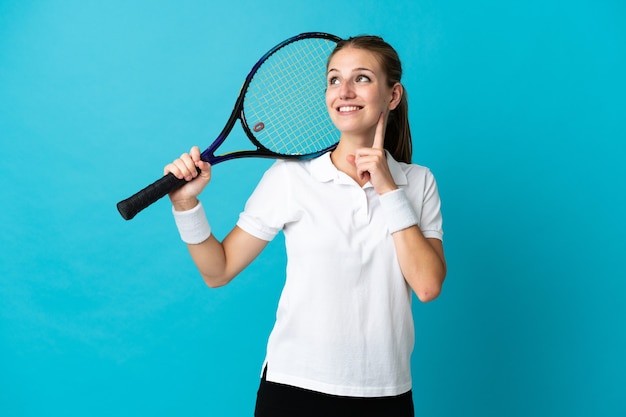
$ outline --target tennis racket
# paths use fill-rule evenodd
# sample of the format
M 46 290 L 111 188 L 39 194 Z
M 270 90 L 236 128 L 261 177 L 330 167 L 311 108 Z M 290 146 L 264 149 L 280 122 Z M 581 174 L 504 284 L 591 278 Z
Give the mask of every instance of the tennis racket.
M 216 139 L 201 155 L 201 159 L 213 165 L 236 158 L 253 157 L 292 159 L 303 159 L 314 158 L 335 147 L 339 138 L 339 133 L 332 123 L 326 109 L 323 96 L 326 86 L 325 69 L 329 55 L 341 39 L 333 35 L 319 32 L 309 32 L 295 36 L 280 43 L 269 51 L 255 64 L 245 80 L 228 121 Z M 172 191 L 183 186 L 186 182 L 169 173 L 137 193 L 117 204 L 118 210 L 124 219 L 130 220 L 138 213 Z M 255 149 L 215 154 L 229 135 L 238 119 L 243 130 Z

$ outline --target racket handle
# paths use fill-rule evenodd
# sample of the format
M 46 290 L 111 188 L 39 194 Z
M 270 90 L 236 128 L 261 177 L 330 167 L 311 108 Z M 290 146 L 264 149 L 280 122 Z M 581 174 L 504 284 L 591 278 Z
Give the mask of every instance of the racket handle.
M 184 179 L 179 179 L 171 173 L 169 173 L 130 197 L 117 203 L 117 208 L 121 215 L 126 220 L 130 220 L 137 214 L 166 195 L 170 192 L 183 186 L 187 181 Z

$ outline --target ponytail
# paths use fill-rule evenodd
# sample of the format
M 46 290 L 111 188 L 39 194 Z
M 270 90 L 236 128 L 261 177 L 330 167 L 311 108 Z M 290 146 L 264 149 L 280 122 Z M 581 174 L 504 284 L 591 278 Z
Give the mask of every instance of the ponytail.
M 400 103 L 395 109 L 390 112 L 386 128 L 385 137 L 384 148 L 389 151 L 396 161 L 408 163 L 412 163 L 412 140 L 408 115 L 408 101 L 406 91 L 404 91 Z

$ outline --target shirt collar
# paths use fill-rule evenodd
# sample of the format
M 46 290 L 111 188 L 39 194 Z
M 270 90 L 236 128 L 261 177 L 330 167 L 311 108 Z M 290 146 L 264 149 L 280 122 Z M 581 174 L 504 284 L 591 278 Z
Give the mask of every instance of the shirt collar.
M 311 161 L 311 173 L 313 177 L 320 182 L 339 181 L 343 174 L 333 164 L 330 157 L 331 152 L 328 152 L 312 160 Z M 387 161 L 390 171 L 395 183 L 399 186 L 406 185 L 408 181 L 400 163 L 395 160 L 388 151 L 385 151 L 387 156 Z

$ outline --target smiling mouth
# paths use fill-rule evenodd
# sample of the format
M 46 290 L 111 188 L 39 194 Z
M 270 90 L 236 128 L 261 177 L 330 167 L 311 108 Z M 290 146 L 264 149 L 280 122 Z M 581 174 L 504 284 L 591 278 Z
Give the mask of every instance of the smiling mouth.
M 363 107 L 357 106 L 341 106 L 337 109 L 339 113 L 341 113 L 350 112 L 359 110 Z

